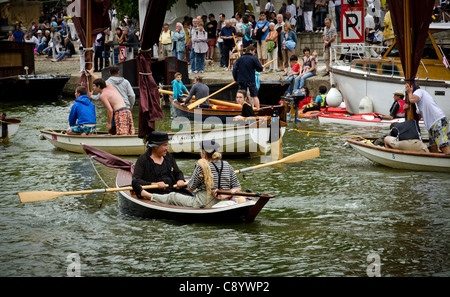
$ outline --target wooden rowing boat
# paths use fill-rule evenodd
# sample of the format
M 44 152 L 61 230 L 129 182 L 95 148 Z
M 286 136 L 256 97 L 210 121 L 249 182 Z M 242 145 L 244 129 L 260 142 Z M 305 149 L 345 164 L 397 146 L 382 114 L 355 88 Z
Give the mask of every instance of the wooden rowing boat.
M 184 207 L 164 204 L 143 199 L 139 199 L 129 191 L 118 191 L 120 212 L 126 215 L 149 219 L 162 219 L 171 220 L 188 223 L 201 222 L 227 223 L 240 222 L 253 222 L 261 210 L 273 195 L 254 194 L 255 197 L 247 197 L 247 201 L 241 203 L 237 203 L 220 207 L 204 208 L 200 208 Z M 127 186 L 131 184 L 132 175 L 129 171 L 123 170 L 119 170 L 116 179 L 116 183 L 118 187 Z
M 198 145 L 202 140 L 209 139 L 213 139 L 220 144 L 224 155 L 244 155 L 255 156 L 267 154 L 270 149 L 270 145 L 268 141 L 271 133 L 270 122 L 257 121 L 249 125 L 236 125 L 228 127 L 221 127 L 212 129 L 191 131 L 169 132 L 169 152 L 176 153 L 194 154 L 198 155 L 200 151 Z M 132 135 L 112 135 L 106 132 L 98 132 L 94 134 L 85 136 L 77 135 L 67 135 L 64 130 L 41 130 L 40 139 L 47 140 L 58 149 L 78 153 L 84 153 L 82 146 L 83 143 L 100 149 L 111 154 L 118 155 L 140 155 L 145 152 L 146 148 L 142 139 L 138 138 L 138 134 Z M 282 122 L 281 132 L 284 134 L 286 128 L 286 124 Z
M 378 146 L 366 142 L 365 140 L 357 138 L 351 138 L 346 141 L 359 153 L 368 159 L 374 162 L 388 167 L 402 169 L 421 171 L 429 171 L 450 172 L 450 155 L 445 155 L 441 153 L 437 153 L 415 152 L 395 149 Z M 366 138 L 372 141 L 377 138 Z
M 228 123 L 232 122 L 234 117 L 242 114 L 241 108 L 226 108 L 222 107 L 210 108 L 198 108 L 190 109 L 186 106 L 181 104 L 175 100 L 171 100 L 171 111 L 172 117 L 182 117 L 186 118 L 191 121 L 199 121 L 203 122 L 207 121 L 213 123 Z M 271 116 L 275 113 L 277 113 L 282 121 L 286 121 L 286 107 L 282 104 L 278 105 L 261 105 L 260 109 L 255 111 L 256 116 Z

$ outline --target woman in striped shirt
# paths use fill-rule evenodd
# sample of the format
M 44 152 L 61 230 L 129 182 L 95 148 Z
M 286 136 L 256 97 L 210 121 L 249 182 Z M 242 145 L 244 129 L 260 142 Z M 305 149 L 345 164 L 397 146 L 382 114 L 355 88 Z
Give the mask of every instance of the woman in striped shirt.
M 200 143 L 201 153 L 201 158 L 197 163 L 191 178 L 188 184 L 188 189 L 195 195 L 191 196 L 184 195 L 174 192 L 165 195 L 153 194 L 150 196 L 152 201 L 181 206 L 185 206 L 199 208 L 209 208 L 222 200 L 230 199 L 231 195 L 217 195 L 216 190 L 222 190 L 241 191 L 241 187 L 236 175 L 231 165 L 226 161 L 221 160 L 222 156 L 219 151 L 220 145 L 213 141 L 205 140 Z

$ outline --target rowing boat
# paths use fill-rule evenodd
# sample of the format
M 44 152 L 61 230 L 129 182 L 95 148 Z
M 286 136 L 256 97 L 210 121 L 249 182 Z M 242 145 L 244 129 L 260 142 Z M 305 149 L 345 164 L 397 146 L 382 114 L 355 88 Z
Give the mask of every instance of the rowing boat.
M 119 209 L 121 213 L 130 216 L 151 219 L 162 219 L 171 220 L 188 223 L 201 222 L 233 223 L 234 222 L 253 222 L 261 210 L 273 195 L 257 194 L 253 194 L 252 197 L 247 197 L 245 202 L 238 203 L 231 201 L 224 201 L 223 206 L 216 207 L 220 202 L 211 208 L 195 208 L 170 205 L 143 199 L 139 199 L 129 191 L 118 191 Z M 116 179 L 117 186 L 120 187 L 131 184 L 132 174 L 128 171 L 121 169 L 118 173 Z
M 414 152 L 383 147 L 374 145 L 360 138 L 352 138 L 347 140 L 351 147 L 355 149 L 359 153 L 368 159 L 374 162 L 391 168 L 404 169 L 418 171 L 429 171 L 450 172 L 450 155 L 445 155 L 441 153 Z M 374 141 L 377 138 L 365 138 L 368 140 Z
M 342 124 L 346 125 L 367 126 L 371 126 L 389 128 L 391 124 L 396 123 L 404 122 L 406 120 L 403 118 L 398 118 L 390 120 L 382 119 L 378 117 L 381 114 L 373 113 L 368 113 L 352 115 L 346 114 L 337 114 L 321 113 L 317 115 L 317 116 L 321 124 Z M 419 125 L 422 129 L 425 127 L 423 121 L 419 121 Z
M 199 121 L 203 122 L 208 121 L 213 121 L 223 123 L 232 122 L 235 116 L 241 115 L 242 111 L 242 108 L 222 107 L 198 108 L 190 109 L 186 106 L 181 104 L 176 100 L 171 100 L 171 111 L 172 117 L 181 117 L 186 118 L 191 121 Z M 255 111 L 255 116 L 271 116 L 275 113 L 279 115 L 282 121 L 286 121 L 286 107 L 282 104 L 277 105 L 261 105 L 260 109 Z
M 247 125 L 234 125 L 229 127 L 223 126 L 218 128 L 201 130 L 173 132 L 168 132 L 169 136 L 169 152 L 174 153 L 199 154 L 198 144 L 203 140 L 213 139 L 221 145 L 224 155 L 244 155 L 255 156 L 267 154 L 270 149 L 269 141 L 271 132 L 270 122 L 257 121 Z M 134 156 L 143 154 L 146 149 L 143 140 L 139 138 L 137 134 L 133 135 L 112 135 L 106 132 L 100 132 L 90 135 L 69 135 L 63 130 L 47 130 L 41 130 L 40 140 L 47 140 L 58 149 L 78 153 L 84 153 L 82 146 L 83 143 L 100 149 L 111 154 L 118 155 L 130 155 Z M 287 125 L 281 121 L 281 133 L 284 134 Z

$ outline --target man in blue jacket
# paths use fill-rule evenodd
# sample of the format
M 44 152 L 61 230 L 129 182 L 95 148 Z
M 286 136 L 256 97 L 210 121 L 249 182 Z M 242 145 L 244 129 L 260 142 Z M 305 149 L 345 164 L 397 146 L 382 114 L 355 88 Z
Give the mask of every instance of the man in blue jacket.
M 263 67 L 259 61 L 255 56 L 256 49 L 254 46 L 250 46 L 245 49 L 245 54 L 238 58 L 235 63 L 233 67 L 233 72 L 232 72 L 234 80 L 239 84 L 239 90 L 249 91 L 250 95 L 253 99 L 254 106 L 258 109 L 260 108 L 260 104 L 258 96 L 258 89 L 256 85 L 255 74 L 256 70 L 257 72 L 263 71 Z
M 69 124 L 70 128 L 67 130 L 67 134 L 72 135 L 79 135 L 77 134 L 85 135 L 93 133 L 96 131 L 96 118 L 95 105 L 92 103 L 87 95 L 87 91 L 85 87 L 79 85 L 75 92 L 76 100 L 71 109 L 69 117 Z

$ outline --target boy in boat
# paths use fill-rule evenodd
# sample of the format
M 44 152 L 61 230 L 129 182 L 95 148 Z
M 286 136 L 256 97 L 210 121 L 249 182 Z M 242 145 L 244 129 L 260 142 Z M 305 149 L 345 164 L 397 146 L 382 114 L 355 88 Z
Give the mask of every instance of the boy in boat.
M 182 97 L 184 96 L 183 92 L 187 92 L 188 95 L 189 93 L 189 92 L 182 82 L 182 74 L 178 72 L 174 75 L 175 78 L 171 83 L 173 87 L 173 99 L 179 101 L 177 102 L 184 103 L 185 101 L 186 100 Z M 196 99 L 200 99 L 202 98 L 198 98 Z
M 427 91 L 420 89 L 417 85 L 415 92 L 409 84 L 406 84 L 405 91 L 408 95 L 410 103 L 417 105 L 419 112 L 423 119 L 429 135 L 429 142 L 428 147 L 430 152 L 434 153 L 438 153 L 438 146 L 443 154 L 450 154 L 450 125 L 446 116 L 442 110 L 439 107 L 431 95 Z
M 79 85 L 76 89 L 75 94 L 76 100 L 71 109 L 69 116 L 69 124 L 70 128 L 67 129 L 67 134 L 72 135 L 87 135 L 95 132 L 96 128 L 96 118 L 95 105 L 92 103 L 87 95 L 87 91 L 85 87 Z
M 201 154 L 201 158 L 197 163 L 191 178 L 188 184 L 189 191 L 195 194 L 192 196 L 184 195 L 174 192 L 166 195 L 152 194 L 145 191 L 141 192 L 142 197 L 149 199 L 152 201 L 179 206 L 184 206 L 198 208 L 209 208 L 223 200 L 231 198 L 231 195 L 218 195 L 216 189 L 225 190 L 230 190 L 233 192 L 240 191 L 241 187 L 236 175 L 232 167 L 228 162 L 221 160 L 222 156 L 219 151 L 220 145 L 212 140 L 205 140 L 200 143 Z
M 390 115 L 379 115 L 377 116 L 381 119 L 391 120 L 395 118 L 404 118 L 405 116 L 405 109 L 404 92 L 400 90 L 397 90 L 394 94 L 394 101 L 390 109 Z
M 316 110 L 320 111 L 321 108 L 325 108 L 326 106 L 326 102 L 327 90 L 326 86 L 320 86 L 319 89 L 319 93 L 320 93 L 316 98 L 314 103 L 310 103 L 305 106 L 303 110 L 303 113 Z
M 114 120 L 116 128 L 117 135 L 131 135 L 135 134 L 135 131 L 132 116 L 131 109 L 125 105 L 124 101 L 121 94 L 117 90 L 114 86 L 107 84 L 102 78 L 98 78 L 93 81 L 93 89 L 94 93 L 100 93 L 100 99 L 105 106 L 107 110 L 108 116 L 108 121 L 106 126 L 107 130 L 111 130 L 111 123 L 114 115 Z M 92 69 L 88 71 L 92 74 Z
M 185 185 L 184 174 L 179 168 L 174 158 L 168 151 L 169 146 L 168 144 L 169 140 L 167 132 L 157 131 L 153 131 L 146 145 L 148 148 L 147 152 L 141 155 L 136 162 L 132 182 L 133 189 L 138 197 L 146 197 L 147 191 L 142 190 L 142 185 L 150 185 L 152 184 L 160 186 L 153 193 L 166 194 L 176 190 L 172 187 L 176 184 L 178 189 L 182 189 Z M 170 186 L 166 188 L 166 184 Z

